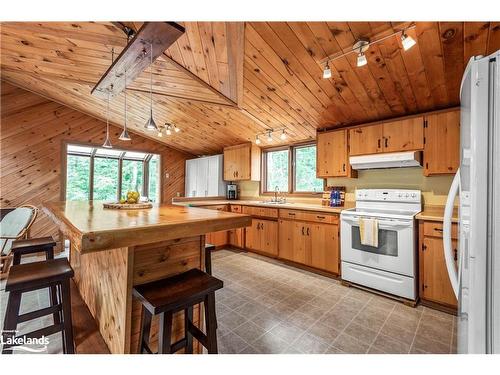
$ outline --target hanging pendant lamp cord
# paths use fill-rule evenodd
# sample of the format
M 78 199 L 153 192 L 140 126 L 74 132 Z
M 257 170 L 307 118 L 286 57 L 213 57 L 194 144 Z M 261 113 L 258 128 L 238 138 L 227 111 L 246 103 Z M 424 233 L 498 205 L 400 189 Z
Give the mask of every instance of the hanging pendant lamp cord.
M 152 55 L 153 49 L 152 51 L 153 45 L 151 42 L 150 53 L 150 106 L 151 118 L 152 116 L 153 107 L 152 92 Z
M 127 72 L 125 69 L 125 82 L 124 93 L 125 109 L 125 113 L 124 130 L 128 129 L 127 128 L 127 88 L 126 90 L 127 82 Z

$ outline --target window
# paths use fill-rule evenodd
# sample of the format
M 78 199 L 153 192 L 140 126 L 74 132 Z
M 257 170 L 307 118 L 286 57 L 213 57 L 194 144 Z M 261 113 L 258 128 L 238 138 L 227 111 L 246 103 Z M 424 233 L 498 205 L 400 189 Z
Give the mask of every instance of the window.
M 266 170 L 273 173 L 268 173 L 266 181 L 266 191 L 276 191 L 277 188 L 280 192 L 288 191 L 289 169 L 289 153 L 288 148 L 284 150 L 270 151 L 266 153 Z
M 299 192 L 322 192 L 324 189 L 324 184 L 323 179 L 316 178 L 316 145 L 309 145 L 301 147 L 294 147 L 294 191 Z
M 262 181 L 262 191 L 265 193 L 274 193 L 277 188 L 280 192 L 297 193 L 321 193 L 324 189 L 324 180 L 316 177 L 316 144 L 305 144 L 301 145 L 263 150 L 264 175 Z
M 113 149 L 99 148 L 75 145 L 67 145 L 66 195 L 66 200 L 96 200 L 115 201 L 125 196 L 128 190 L 136 190 L 153 202 L 160 202 L 160 159 L 159 155 Z

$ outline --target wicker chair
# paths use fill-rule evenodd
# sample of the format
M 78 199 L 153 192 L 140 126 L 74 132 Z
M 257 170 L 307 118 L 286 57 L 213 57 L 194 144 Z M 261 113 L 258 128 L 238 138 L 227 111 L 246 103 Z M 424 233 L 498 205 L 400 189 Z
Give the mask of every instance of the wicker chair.
M 30 205 L 24 205 L 12 210 L 2 217 L 0 224 L 0 279 L 6 278 L 11 265 L 13 256 L 12 257 L 11 250 L 13 241 L 28 238 L 30 228 L 34 222 L 38 214 L 39 210 L 37 207 Z

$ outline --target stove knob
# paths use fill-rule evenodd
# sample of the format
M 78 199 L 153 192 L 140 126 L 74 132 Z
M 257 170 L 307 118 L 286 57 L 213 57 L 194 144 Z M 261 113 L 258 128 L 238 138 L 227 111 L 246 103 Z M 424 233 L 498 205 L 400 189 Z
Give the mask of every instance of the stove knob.
M 417 197 L 416 196 L 416 193 L 412 193 L 411 196 L 413 198 Z
M 408 198 L 409 196 L 408 192 L 407 194 L 406 192 L 405 197 Z
M 398 193 L 398 197 L 401 198 L 402 196 L 402 194 L 400 193 Z

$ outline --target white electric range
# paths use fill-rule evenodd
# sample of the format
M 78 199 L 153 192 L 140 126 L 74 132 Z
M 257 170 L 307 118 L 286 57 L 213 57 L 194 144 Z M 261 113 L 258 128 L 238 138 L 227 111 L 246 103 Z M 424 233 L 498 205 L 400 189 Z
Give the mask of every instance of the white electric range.
M 383 189 L 358 189 L 356 193 L 356 207 L 341 212 L 341 269 L 342 279 L 353 283 L 412 300 L 416 299 L 417 294 L 416 277 L 416 253 L 417 243 L 416 228 L 414 216 L 421 211 L 421 192 L 417 190 Z M 378 222 L 378 246 L 374 247 L 361 244 L 359 226 L 360 217 L 367 218 L 375 218 Z

